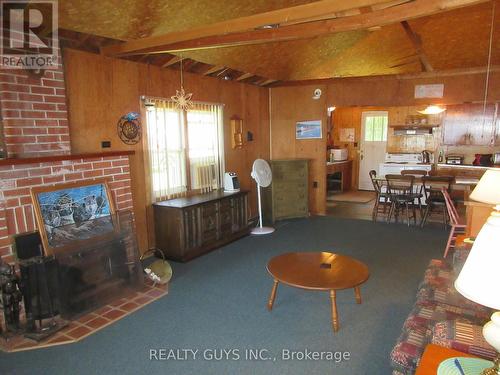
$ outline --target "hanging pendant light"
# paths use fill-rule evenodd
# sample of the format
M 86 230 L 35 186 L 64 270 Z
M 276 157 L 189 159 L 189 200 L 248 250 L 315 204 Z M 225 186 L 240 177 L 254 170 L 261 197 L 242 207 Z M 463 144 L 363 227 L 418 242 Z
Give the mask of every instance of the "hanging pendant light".
M 191 99 L 193 94 L 191 93 L 186 93 L 183 86 L 183 60 L 181 56 L 180 65 L 180 90 L 176 90 L 176 94 L 173 96 L 171 96 L 172 101 L 173 101 L 178 109 L 182 110 L 186 110 L 191 109 L 194 105 Z
M 439 114 L 445 111 L 446 109 L 436 105 L 429 105 L 423 110 L 418 112 L 425 115 L 434 115 Z

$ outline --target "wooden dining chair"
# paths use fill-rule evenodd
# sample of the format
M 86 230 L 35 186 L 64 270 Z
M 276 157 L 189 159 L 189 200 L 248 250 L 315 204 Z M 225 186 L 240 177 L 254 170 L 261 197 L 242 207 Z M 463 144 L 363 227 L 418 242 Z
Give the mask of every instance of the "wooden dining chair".
M 389 195 L 387 191 L 383 191 L 382 187 L 383 185 L 381 181 L 377 180 L 377 174 L 375 170 L 370 170 L 369 174 L 372 184 L 377 195 L 376 199 L 372 213 L 372 220 L 377 222 L 378 214 L 381 213 L 386 214 L 386 210 L 389 203 Z
M 414 222 L 416 223 L 415 197 L 414 194 L 413 185 L 415 177 L 410 175 L 405 176 L 394 174 L 386 174 L 387 185 L 391 206 L 387 220 L 389 223 L 393 215 L 397 223 L 398 217 L 401 211 L 405 208 L 407 223 L 408 227 L 410 224 L 409 209 L 412 208 Z
M 447 228 L 448 216 L 445 201 L 442 192 L 442 188 L 444 188 L 449 192 L 451 188 L 451 185 L 455 178 L 451 176 L 424 176 L 422 179 L 423 191 L 425 195 L 426 203 L 426 207 L 424 215 L 421 222 L 421 227 L 424 226 L 429 216 L 433 213 L 441 213 L 443 221 L 444 228 Z
M 402 170 L 400 174 L 404 176 L 409 175 L 413 176 L 417 179 L 414 181 L 418 184 L 414 184 L 414 189 L 415 199 L 416 199 L 418 203 L 420 216 L 420 220 L 424 219 L 423 218 L 424 212 L 422 206 L 422 200 L 424 196 L 423 185 L 422 183 L 418 183 L 416 182 L 421 182 L 423 177 L 427 175 L 427 171 L 423 170 L 413 170 L 410 169 L 406 170 Z
M 454 249 L 456 244 L 457 236 L 465 233 L 466 225 L 460 222 L 460 218 L 457 210 L 451 198 L 447 189 L 443 186 L 442 192 L 450 220 L 449 225 L 450 223 L 451 228 L 448 240 L 443 257 L 445 259 L 450 249 Z

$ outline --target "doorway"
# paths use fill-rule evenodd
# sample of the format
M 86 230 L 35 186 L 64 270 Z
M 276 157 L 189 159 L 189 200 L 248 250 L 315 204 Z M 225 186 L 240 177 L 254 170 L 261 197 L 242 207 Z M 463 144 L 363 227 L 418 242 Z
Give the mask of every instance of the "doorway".
M 380 163 L 384 163 L 387 142 L 388 122 L 388 111 L 368 111 L 362 112 L 361 127 L 360 152 L 359 182 L 358 187 L 361 190 L 374 190 L 369 175 L 370 170 L 378 171 Z

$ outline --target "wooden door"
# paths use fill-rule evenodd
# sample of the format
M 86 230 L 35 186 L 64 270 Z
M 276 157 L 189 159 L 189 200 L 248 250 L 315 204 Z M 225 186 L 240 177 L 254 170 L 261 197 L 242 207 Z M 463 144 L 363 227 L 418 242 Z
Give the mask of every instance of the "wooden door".
M 359 189 L 364 190 L 373 190 L 373 186 L 369 174 L 369 170 L 378 170 L 380 163 L 384 163 L 387 143 L 388 111 L 368 111 L 362 113 L 362 117 L 360 147 Z

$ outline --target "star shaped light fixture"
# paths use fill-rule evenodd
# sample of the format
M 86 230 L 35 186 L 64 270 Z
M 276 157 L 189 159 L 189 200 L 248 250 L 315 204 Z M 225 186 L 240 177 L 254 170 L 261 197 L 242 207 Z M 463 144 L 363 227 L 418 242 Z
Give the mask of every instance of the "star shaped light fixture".
M 172 101 L 173 101 L 178 109 L 185 110 L 191 109 L 194 105 L 191 99 L 193 94 L 191 93 L 186 93 L 183 86 L 183 60 L 181 56 L 180 65 L 180 90 L 176 90 L 176 94 L 173 96 L 171 96 Z

